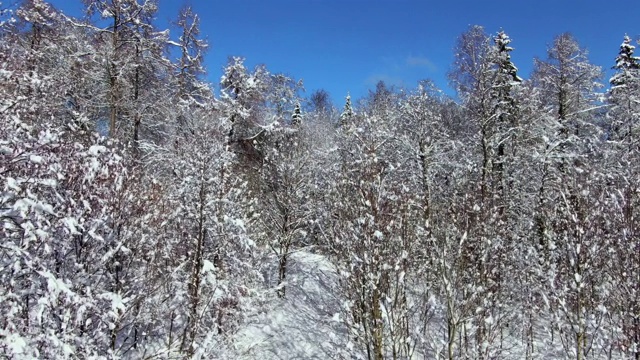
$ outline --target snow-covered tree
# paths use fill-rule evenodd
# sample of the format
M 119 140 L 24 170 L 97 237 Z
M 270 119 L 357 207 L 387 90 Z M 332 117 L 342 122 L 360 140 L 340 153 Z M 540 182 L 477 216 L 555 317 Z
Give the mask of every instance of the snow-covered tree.
M 380 81 L 362 100 L 346 97 L 343 110 L 334 109 L 326 92 L 317 91 L 303 101 L 301 82 L 289 75 L 269 72 L 264 64 L 248 70 L 243 58 L 231 57 L 221 76 L 219 95 L 204 81 L 206 44 L 200 34 L 200 17 L 188 6 L 177 14 L 174 37 L 156 27 L 157 0 L 83 0 L 88 16 L 82 20 L 68 17 L 43 0 L 23 0 L 11 11 L 0 4 L 0 214 L 0 358 L 79 358 L 83 359 L 301 357 L 384 359 L 640 358 L 639 161 L 638 133 L 640 66 L 631 37 L 624 36 L 607 94 L 598 94 L 601 71 L 572 36 L 563 33 L 553 41 L 544 60 L 536 59 L 531 81 L 522 80 L 512 59 L 511 39 L 503 30 L 493 35 L 474 25 L 459 37 L 450 78 L 458 99 L 448 98 L 429 81 L 421 81 L 417 89 L 398 90 Z
M 191 7 L 186 6 L 180 9 L 175 25 L 180 32 L 180 36 L 177 42 L 169 41 L 169 44 L 178 48 L 181 53 L 175 64 L 174 76 L 177 83 L 175 91 L 175 106 L 180 110 L 177 115 L 176 133 L 186 134 L 193 132 L 189 117 L 190 108 L 197 104 L 212 96 L 210 87 L 200 80 L 200 76 L 204 74 L 205 70 L 203 65 L 204 55 L 208 47 L 207 42 L 200 38 L 200 17 L 195 13 Z
M 302 80 L 296 80 L 292 77 L 280 73 L 270 75 L 269 84 L 270 88 L 266 92 L 267 105 L 273 109 L 269 109 L 276 117 L 281 118 L 291 114 L 291 111 L 299 101 L 299 92 L 304 90 L 303 84 Z
M 412 316 L 408 309 L 417 310 L 410 304 L 408 283 L 414 279 L 412 269 L 418 247 L 417 238 L 421 226 L 422 202 L 414 187 L 415 177 L 410 176 L 414 163 L 403 156 L 414 159 L 415 153 L 400 152 L 401 142 L 395 135 L 400 123 L 400 116 L 395 99 L 388 99 L 393 101 L 373 103 L 348 125 L 353 131 L 341 132 L 338 144 L 341 160 L 334 165 L 335 183 L 331 188 L 333 202 L 330 206 L 334 219 L 329 245 L 340 269 L 342 295 L 347 298 L 344 309 L 344 324 L 349 327 L 353 349 L 371 359 L 380 359 L 390 356 L 409 359 L 414 353 L 418 337 L 412 330 Z
M 607 193 L 603 192 L 604 174 L 595 164 L 599 159 L 598 141 L 601 137 L 594 111 L 598 97 L 596 92 L 602 70 L 588 61 L 586 52 L 570 34 L 562 34 L 556 38 L 548 50 L 548 60 L 536 60 L 533 78 L 534 84 L 540 89 L 541 101 L 546 110 L 540 118 L 539 124 L 543 147 L 539 150 L 541 155 L 538 159 L 541 170 L 537 220 L 544 277 L 555 285 L 544 290 L 541 295 L 546 301 L 549 317 L 551 337 L 557 332 L 567 355 L 581 359 L 596 353 L 602 349 L 597 344 L 604 339 L 600 327 L 606 313 L 608 285 L 608 279 L 597 271 L 606 263 L 607 257 L 602 255 L 608 247 L 609 238 L 602 234 L 603 213 L 607 206 Z
M 330 95 L 325 89 L 319 89 L 312 92 L 309 98 L 308 102 L 310 107 L 308 111 L 310 112 L 314 112 L 322 114 L 332 112 L 333 107 Z
M 3 195 L 0 216 L 2 223 L 2 285 L 1 298 L 3 330 L 0 351 L 8 358 L 41 358 L 116 356 L 121 353 L 111 334 L 125 312 L 126 293 L 119 290 L 123 265 L 118 259 L 131 253 L 133 245 L 118 237 L 118 223 L 122 220 L 121 205 L 128 176 L 126 158 L 104 139 L 87 134 L 72 122 L 61 128 L 57 122 L 44 120 L 33 125 L 21 120 L 30 105 L 20 100 L 19 94 L 11 94 L 18 102 L 3 109 L 1 116 L 6 125 L 0 132 Z
M 269 85 L 270 74 L 264 66 L 258 66 L 252 73 L 245 67 L 243 58 L 233 57 L 225 68 L 220 82 L 221 88 L 221 102 L 225 113 L 232 126 L 228 135 L 229 144 L 233 146 L 237 152 L 247 157 L 253 161 L 261 160 L 258 147 L 254 140 L 263 133 L 262 128 L 258 125 L 265 125 L 265 119 L 260 118 L 264 112 L 266 100 L 266 90 Z
M 198 76 L 204 74 L 205 70 L 203 64 L 204 58 L 204 54 L 208 47 L 207 42 L 200 38 L 200 17 L 194 12 L 192 8 L 187 6 L 182 8 L 178 14 L 178 18 L 175 24 L 179 29 L 181 33 L 178 42 L 172 44 L 180 49 L 180 56 L 177 64 L 178 90 L 178 97 L 183 98 L 199 88 L 198 83 Z
M 351 96 L 348 94 L 346 97 L 345 104 L 342 112 L 340 116 L 340 124 L 343 128 L 351 125 L 351 122 L 355 114 L 353 110 L 352 104 L 351 101 Z
M 570 134 L 580 134 L 578 128 L 587 129 L 579 124 L 581 119 L 588 118 L 588 111 L 597 99 L 596 91 L 601 85 L 599 81 L 602 75 L 602 71 L 600 67 L 590 63 L 587 58 L 588 52 L 582 48 L 571 34 L 565 33 L 555 38 L 553 44 L 548 48 L 546 60 L 536 59 L 534 71 L 532 78 L 534 82 L 541 90 L 545 106 L 550 107 L 555 113 L 561 127 L 561 134 L 567 138 Z
M 164 61 L 163 53 L 167 39 L 164 32 L 158 32 L 152 22 L 157 9 L 157 2 L 153 0 L 83 0 L 88 15 L 96 19 L 96 23 L 107 25 L 96 29 L 97 50 L 94 57 L 96 73 L 105 75 L 95 80 L 103 91 L 100 95 L 108 113 L 110 137 L 122 136 L 136 145 L 139 140 L 144 117 L 152 107 L 147 107 L 140 103 L 144 95 L 143 92 L 152 90 L 152 78 L 161 74 Z
M 4 4 L 0 2 L 0 30 L 4 31 L 5 26 L 14 22 L 16 20 L 11 16 L 12 12 L 9 8 L 6 8 Z
M 159 295 L 170 298 L 158 298 L 165 314 L 162 325 L 167 352 L 191 356 L 202 349 L 225 345 L 226 337 L 233 333 L 242 313 L 243 299 L 248 293 L 247 282 L 241 279 L 255 279 L 250 265 L 254 244 L 247 236 L 245 225 L 248 202 L 245 197 L 246 186 L 233 170 L 234 154 L 227 149 L 226 137 L 230 124 L 225 121 L 211 121 L 208 114 L 217 113 L 210 108 L 193 107 L 190 121 L 193 132 L 188 140 L 159 147 L 152 144 L 146 150 L 150 157 L 154 177 L 161 179 L 164 190 L 164 202 L 167 213 L 158 213 L 159 228 L 155 229 L 161 251 L 158 261 L 162 261 L 157 274 L 159 281 L 162 273 L 171 273 L 171 277 L 164 280 L 164 289 Z
M 293 126 L 298 127 L 301 125 L 303 117 L 302 114 L 300 104 L 301 103 L 297 102 L 294 109 L 291 122 Z
M 476 308 L 469 326 L 474 330 L 475 336 L 473 344 L 466 343 L 464 351 L 476 357 L 483 358 L 495 356 L 505 350 L 498 343 L 498 339 L 514 314 L 509 305 L 514 299 L 511 293 L 510 273 L 518 256 L 514 253 L 517 237 L 515 232 L 519 209 L 513 207 L 517 197 L 512 190 L 518 188 L 514 183 L 514 175 L 518 164 L 515 155 L 518 151 L 516 139 L 521 131 L 519 127 L 518 110 L 514 92 L 521 80 L 517 75 L 517 69 L 511 61 L 510 53 L 513 49 L 509 46 L 511 41 L 504 32 L 499 32 L 492 41 L 481 26 L 473 26 L 459 37 L 454 68 L 449 76 L 463 101 L 464 112 L 473 130 L 470 140 L 475 142 L 475 146 L 468 149 L 472 170 L 468 175 L 467 182 L 461 189 L 469 198 L 456 205 L 460 214 L 467 224 L 461 233 L 466 233 L 461 261 L 465 270 L 464 278 L 469 287 L 463 294 L 463 303 L 475 303 Z
M 609 94 L 609 100 L 612 105 L 607 114 L 609 137 L 606 161 L 610 180 L 611 198 L 612 203 L 609 209 L 614 219 L 611 227 L 617 229 L 613 249 L 616 261 L 610 264 L 610 273 L 616 284 L 612 292 L 614 321 L 619 350 L 631 357 L 640 358 L 640 290 L 638 285 L 640 277 L 640 263 L 636 254 L 640 246 L 636 235 L 640 229 L 638 222 L 638 172 L 636 164 L 640 155 L 638 145 L 638 129 L 640 112 L 638 93 L 640 86 L 640 59 L 634 56 L 635 47 L 631 43 L 631 39 L 625 35 L 614 68 L 616 72 L 610 80 L 611 88 Z
M 631 147 L 634 142 L 634 135 L 637 131 L 638 121 L 640 110 L 637 93 L 640 88 L 640 58 L 634 56 L 635 47 L 631 43 L 631 39 L 627 36 L 625 36 L 618 55 L 615 59 L 616 63 L 612 68 L 617 71 L 609 81 L 611 86 L 609 99 L 614 106 L 609 113 L 611 138 L 616 141 L 626 140 L 627 144 Z
M 522 80 L 517 74 L 517 67 L 512 63 L 510 53 L 514 49 L 509 46 L 511 39 L 501 30 L 494 39 L 495 46 L 494 51 L 495 76 L 491 94 L 494 102 L 495 124 L 495 135 L 497 144 L 493 150 L 495 157 L 493 161 L 493 173 L 495 173 L 496 191 L 502 198 L 503 204 L 497 205 L 503 207 L 498 211 L 504 211 L 510 195 L 512 180 L 509 179 L 514 155 L 517 150 L 517 144 L 514 140 L 519 133 L 518 107 L 513 91 L 514 86 L 519 84 Z

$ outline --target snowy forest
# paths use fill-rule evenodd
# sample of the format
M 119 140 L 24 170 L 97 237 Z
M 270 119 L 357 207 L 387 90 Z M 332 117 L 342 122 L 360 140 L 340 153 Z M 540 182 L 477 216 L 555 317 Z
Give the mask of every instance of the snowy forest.
M 621 33 L 619 53 L 611 52 L 611 64 L 592 65 L 584 48 L 568 32 L 549 40 L 548 52 L 535 59 L 529 79 L 519 76 L 507 33 L 472 25 L 457 38 L 449 77 L 457 95 L 452 98 L 426 80 L 410 90 L 380 83 L 360 100 L 333 93 L 341 102 L 335 107 L 324 89 L 305 95 L 302 81 L 261 66 L 248 69 L 243 58 L 231 57 L 221 73 L 202 65 L 208 46 L 199 32 L 200 16 L 184 6 L 168 30 L 156 26 L 156 0 L 83 0 L 84 19 L 67 16 L 43 0 L 24 0 L 16 6 L 0 5 L 0 359 L 640 359 L 640 58 L 634 56 L 635 40 Z M 216 85 L 205 81 L 205 71 L 221 81 Z M 605 80 L 603 67 L 616 70 Z

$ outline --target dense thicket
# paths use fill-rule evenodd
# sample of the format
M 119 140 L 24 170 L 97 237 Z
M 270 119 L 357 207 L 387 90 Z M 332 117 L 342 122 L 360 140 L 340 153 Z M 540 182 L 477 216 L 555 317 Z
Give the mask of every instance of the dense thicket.
M 253 341 L 246 352 L 238 342 L 255 334 L 255 324 L 264 317 L 282 318 L 281 303 L 310 303 L 314 311 L 289 314 L 299 325 L 286 334 L 263 328 L 275 344 L 326 325 L 332 330 L 322 354 L 304 353 L 306 357 L 374 359 L 436 358 L 441 359 L 587 358 L 640 359 L 640 150 L 640 59 L 634 56 L 633 40 L 624 36 L 607 91 L 601 83 L 603 72 L 569 33 L 557 36 L 526 81 L 511 60 L 511 39 L 502 31 L 489 36 L 481 26 L 472 26 L 458 38 L 450 79 L 459 96 L 454 102 L 425 80 L 414 90 L 398 90 L 381 83 L 367 97 L 335 109 L 326 90 L 315 91 L 307 100 L 301 96 L 303 82 L 260 66 L 249 70 L 241 58 L 231 57 L 221 78 L 219 97 L 202 78 L 207 44 L 200 37 L 198 16 L 188 7 L 180 11 L 170 32 L 155 27 L 156 2 L 152 0 L 85 0 L 86 20 L 67 17 L 42 0 L 24 0 L 14 12 L 0 6 L 0 355 L 9 359 L 103 359 L 300 357 L 282 348 L 257 356 Z M 323 305 L 296 275 L 310 257 L 322 262 L 325 273 L 309 279 L 315 287 L 328 286 L 330 301 Z

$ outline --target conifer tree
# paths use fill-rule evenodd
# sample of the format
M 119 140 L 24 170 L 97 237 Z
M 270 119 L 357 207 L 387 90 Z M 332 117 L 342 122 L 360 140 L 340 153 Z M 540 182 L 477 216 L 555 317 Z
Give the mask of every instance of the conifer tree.
M 625 36 L 613 69 L 617 71 L 609 81 L 611 85 L 609 100 L 612 105 L 608 112 L 609 136 L 607 159 L 609 176 L 615 180 L 611 190 L 619 194 L 620 199 L 610 208 L 616 220 L 614 227 L 618 229 L 614 250 L 616 261 L 611 264 L 611 272 L 616 283 L 612 297 L 616 324 L 620 331 L 619 342 L 625 344 L 626 352 L 631 358 L 640 359 L 640 261 L 637 254 L 640 250 L 640 242 L 637 237 L 640 232 L 640 200 L 638 196 L 640 187 L 638 168 L 637 164 L 640 159 L 640 149 L 638 145 L 638 134 L 640 122 L 640 58 L 634 56 L 635 47 L 631 43 L 631 38 Z
M 499 196 L 503 197 L 499 211 L 504 213 L 509 190 L 509 182 L 506 165 L 508 155 L 513 155 L 517 145 L 513 140 L 514 134 L 518 134 L 518 107 L 513 92 L 513 87 L 523 81 L 517 74 L 517 67 L 512 63 L 510 53 L 514 49 L 509 46 L 511 39 L 501 30 L 494 39 L 495 49 L 493 54 L 495 70 L 494 84 L 491 88 L 491 95 L 493 99 L 493 112 L 496 119 L 494 134 L 495 148 L 491 150 L 495 155 L 493 162 L 493 173 L 495 173 L 495 189 Z
M 620 47 L 620 51 L 615 60 L 616 64 L 612 67 L 616 72 L 609 81 L 611 87 L 609 97 L 613 105 L 613 109 L 609 112 L 609 117 L 611 124 L 611 138 L 614 140 L 625 140 L 629 144 L 633 143 L 633 139 L 640 115 L 640 108 L 638 92 L 640 89 L 640 58 L 633 55 L 636 47 L 632 45 L 630 37 L 625 35 L 623 42 Z
M 301 103 L 297 102 L 292 116 L 292 125 L 295 127 L 299 127 L 302 123 L 302 116 L 300 104 Z
M 344 106 L 343 111 L 340 116 L 340 124 L 343 128 L 351 124 L 352 118 L 353 120 L 354 113 L 351 102 L 351 96 L 348 94 L 346 97 L 346 101 Z

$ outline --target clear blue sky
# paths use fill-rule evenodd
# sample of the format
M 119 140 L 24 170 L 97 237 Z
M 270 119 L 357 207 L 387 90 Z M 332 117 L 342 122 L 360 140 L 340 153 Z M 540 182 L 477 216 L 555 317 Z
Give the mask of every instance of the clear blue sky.
M 336 104 L 341 105 L 348 90 L 355 97 L 365 96 L 379 79 L 391 84 L 413 88 L 419 79 L 432 78 L 440 88 L 451 94 L 446 76 L 453 59 L 453 49 L 458 35 L 474 24 L 482 25 L 490 34 L 502 29 L 514 40 L 512 58 L 524 78 L 528 77 L 535 56 L 545 58 L 547 45 L 560 33 L 571 32 L 589 52 L 591 61 L 607 70 L 612 66 L 625 32 L 636 40 L 640 34 L 640 1 L 544 0 L 479 1 L 475 0 L 426 1 L 412 0 L 237 0 L 231 1 L 191 0 L 190 4 L 202 18 L 202 33 L 211 45 L 207 58 L 208 79 L 217 84 L 228 57 L 234 55 L 246 57 L 248 65 L 265 64 L 270 71 L 287 73 L 297 79 L 303 78 L 307 95 L 316 89 L 325 88 Z M 163 25 L 176 14 L 183 0 L 159 0 L 158 24 Z M 52 4 L 73 15 L 79 14 L 81 0 L 53 0 Z

